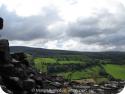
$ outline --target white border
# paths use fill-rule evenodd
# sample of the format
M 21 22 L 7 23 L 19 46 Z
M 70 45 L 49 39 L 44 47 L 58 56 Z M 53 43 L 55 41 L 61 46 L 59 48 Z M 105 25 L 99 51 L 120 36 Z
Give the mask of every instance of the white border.
M 125 86 L 122 91 L 119 93 L 117 94 L 125 94 Z

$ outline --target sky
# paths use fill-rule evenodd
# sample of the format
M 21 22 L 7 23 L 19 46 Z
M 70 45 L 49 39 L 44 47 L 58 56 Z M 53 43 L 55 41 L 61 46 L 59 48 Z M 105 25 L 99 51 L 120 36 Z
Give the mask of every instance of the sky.
M 0 31 L 1 36 L 3 36 L 0 38 L 6 38 L 9 40 L 10 46 L 26 46 L 42 48 L 53 49 L 71 50 L 80 51 L 125 51 L 125 0 L 0 0 L 0 17 L 4 17 L 4 26 L 3 30 Z

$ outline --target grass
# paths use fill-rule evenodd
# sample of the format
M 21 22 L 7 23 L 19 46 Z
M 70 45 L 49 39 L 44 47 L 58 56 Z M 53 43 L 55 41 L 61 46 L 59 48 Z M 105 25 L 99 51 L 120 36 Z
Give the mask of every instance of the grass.
M 71 80 L 75 80 L 87 78 L 95 78 L 99 77 L 99 73 L 100 67 L 96 66 L 94 67 L 85 69 L 85 70 L 78 71 L 70 72 L 65 72 L 59 73 L 56 75 L 64 76 L 64 78 L 69 79 L 70 76 L 71 78 Z
M 58 61 L 59 64 L 80 64 L 85 62 L 77 61 L 70 61 L 72 60 L 68 61 L 64 60 L 66 61 Z
M 98 66 L 93 66 L 95 67 L 88 68 L 84 70 L 71 72 L 64 72 L 56 74 L 59 76 L 62 76 L 66 79 L 73 80 L 71 81 L 75 80 L 79 80 L 88 79 L 92 79 L 98 84 L 102 83 L 103 82 L 107 82 L 108 80 L 108 78 L 103 77 L 99 75 L 99 71 L 102 69 Z
M 108 73 L 114 77 L 114 78 L 119 79 L 125 80 L 125 65 L 119 65 L 111 64 L 108 64 L 104 65 L 104 67 L 107 73 Z
M 47 72 L 47 67 L 48 65 L 57 64 L 62 64 L 60 65 L 67 64 L 79 64 L 83 62 L 79 61 L 65 61 L 67 60 L 63 61 L 57 61 L 56 58 L 35 58 L 34 60 L 36 69 L 37 69 L 42 72 Z
M 56 59 L 52 58 L 35 58 L 34 61 L 35 63 L 39 63 L 50 64 L 56 63 Z
M 43 65 L 42 63 L 39 62 L 35 63 L 35 65 L 36 69 L 42 72 L 47 72 L 47 65 Z
M 94 78 L 95 80 L 99 80 L 96 78 L 100 78 L 100 77 L 99 73 L 101 69 L 99 66 L 95 66 L 95 64 L 93 67 L 89 67 L 86 69 L 84 69 L 80 71 L 75 70 L 77 71 L 62 72 L 57 73 L 57 75 L 65 76 L 63 77 L 67 79 L 71 78 L 71 80 L 77 80 L 87 78 Z M 47 72 L 47 66 L 53 64 L 58 64 L 62 65 L 65 64 L 63 65 L 68 64 L 85 64 L 87 63 L 83 61 L 73 60 L 68 60 L 70 61 L 65 60 L 57 61 L 57 59 L 55 58 L 36 58 L 34 59 L 35 65 L 35 67 L 39 70 L 43 72 Z M 111 75 L 115 78 L 118 79 L 125 80 L 125 65 L 120 65 L 110 64 L 106 64 L 102 66 L 104 67 L 104 68 L 107 73 Z M 105 77 L 104 78 L 105 80 Z
M 62 60 L 64 61 L 60 60 L 62 61 L 57 61 L 56 58 L 35 58 L 34 61 L 35 63 L 39 63 L 50 64 L 81 64 L 82 62 L 82 64 L 86 62 L 79 61 L 75 60 L 77 61 L 73 60 Z
M 47 72 L 47 67 L 48 65 L 57 64 L 63 65 L 66 64 L 79 64 L 83 62 L 79 61 L 65 61 L 67 60 L 63 61 L 57 61 L 56 58 L 35 58 L 34 60 L 36 69 L 37 69 L 42 72 Z

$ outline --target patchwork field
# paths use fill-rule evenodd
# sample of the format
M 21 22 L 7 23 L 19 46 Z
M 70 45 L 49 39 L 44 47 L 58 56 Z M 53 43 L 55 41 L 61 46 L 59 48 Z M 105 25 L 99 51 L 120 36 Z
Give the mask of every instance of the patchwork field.
M 80 61 L 76 60 L 78 61 L 72 60 L 57 60 L 57 58 L 36 58 L 34 59 L 35 65 L 35 67 L 42 72 L 44 72 L 57 75 L 62 76 L 67 79 L 74 80 L 83 79 L 92 78 L 96 80 L 100 80 L 100 78 L 109 79 L 108 76 L 109 78 L 108 74 L 109 75 L 115 78 L 116 79 L 120 79 L 125 80 L 125 65 L 107 64 L 103 64 L 104 62 L 102 64 L 102 60 L 100 60 L 100 64 L 97 63 L 97 59 L 95 63 L 91 63 L 94 61 L 88 62 L 81 61 L 79 60 Z
M 85 79 L 92 78 L 96 80 L 98 79 L 96 78 L 103 78 L 99 73 L 101 69 L 99 66 L 93 66 L 95 67 L 88 68 L 84 70 L 84 69 L 80 71 L 76 71 L 70 72 L 72 71 L 68 72 L 65 72 L 59 73 L 56 75 L 63 76 L 67 79 L 74 80 L 79 80 L 77 79 L 81 80 L 79 79 Z
M 104 65 L 104 67 L 107 73 L 111 74 L 114 78 L 125 80 L 125 65 L 119 65 L 111 64 L 108 64 Z
M 11 50 L 13 52 L 19 52 L 21 51 L 26 53 L 30 55 L 29 56 L 28 60 L 31 60 L 32 64 L 37 70 L 43 73 L 46 73 L 50 75 L 57 75 L 64 76 L 64 78 L 71 80 L 76 80 L 89 79 L 93 79 L 97 81 L 95 82 L 99 82 L 99 83 L 104 81 L 116 79 L 125 80 L 125 52 L 79 52 L 75 51 L 57 50 L 52 50 L 39 48 L 21 47 L 11 47 L 10 51 Z

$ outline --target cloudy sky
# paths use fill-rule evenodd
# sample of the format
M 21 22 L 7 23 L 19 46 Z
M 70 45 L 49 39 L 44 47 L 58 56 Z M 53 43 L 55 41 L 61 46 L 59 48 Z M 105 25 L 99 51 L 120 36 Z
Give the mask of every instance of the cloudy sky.
M 83 51 L 125 51 L 125 0 L 0 0 L 0 16 L 4 18 L 4 28 L 0 32 L 2 36 L 2 38 L 5 38 L 9 39 L 10 45 L 13 46 L 25 46 L 38 47 L 52 49 L 74 50 Z

